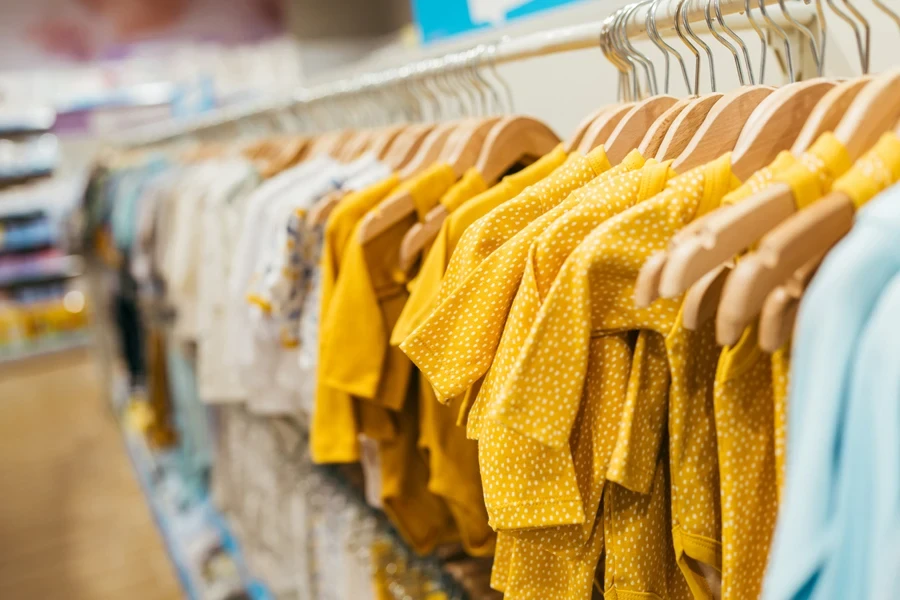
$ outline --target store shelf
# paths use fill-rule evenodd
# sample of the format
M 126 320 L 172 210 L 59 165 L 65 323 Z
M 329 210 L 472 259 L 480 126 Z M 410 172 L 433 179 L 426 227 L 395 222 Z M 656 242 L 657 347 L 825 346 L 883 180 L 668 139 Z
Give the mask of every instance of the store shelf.
M 127 450 L 144 494 L 188 598 L 195 600 L 223 600 L 240 597 L 252 600 L 275 600 L 264 584 L 254 579 L 248 571 L 240 547 L 225 518 L 212 504 L 209 498 L 193 501 L 180 492 L 187 489 L 187 484 L 180 485 L 175 452 L 151 450 L 126 408 L 120 421 Z M 128 407 L 129 402 L 120 399 L 121 406 Z
M 85 331 L 62 336 L 56 335 L 48 339 L 13 348 L 0 348 L 0 365 L 4 365 L 65 352 L 89 346 L 92 340 L 90 331 Z
M 69 255 L 40 260 L 40 266 L 26 272 L 10 275 L 0 275 L 0 289 L 6 289 L 70 279 L 80 276 L 83 272 L 83 262 L 80 257 Z

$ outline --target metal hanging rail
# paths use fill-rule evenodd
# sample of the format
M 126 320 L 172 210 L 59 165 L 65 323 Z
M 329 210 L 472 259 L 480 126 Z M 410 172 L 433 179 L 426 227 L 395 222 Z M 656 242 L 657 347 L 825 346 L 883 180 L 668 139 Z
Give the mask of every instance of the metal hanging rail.
M 541 31 L 517 37 L 506 37 L 496 42 L 411 63 L 404 66 L 360 75 L 302 89 L 295 93 L 275 100 L 270 99 L 217 110 L 189 122 L 173 123 L 169 126 L 151 125 L 134 129 L 115 140 L 117 146 L 134 147 L 162 143 L 179 137 L 217 128 L 242 120 L 269 115 L 298 106 L 336 97 L 356 94 L 477 65 L 496 65 L 570 51 L 599 48 L 602 40 L 610 34 L 610 24 L 616 15 L 633 9 L 624 26 L 625 34 L 632 40 L 648 36 L 646 26 L 651 4 L 645 3 L 635 9 L 633 4 L 619 9 L 605 20 Z M 677 1 L 672 1 L 658 8 L 654 14 L 657 29 L 662 36 L 674 36 Z M 786 5 L 794 22 L 809 24 L 816 18 L 816 9 L 800 0 L 788 0 Z M 704 22 L 708 4 L 714 0 L 685 0 L 684 10 L 690 23 Z M 719 7 L 724 17 L 745 13 L 745 0 L 719 0 Z M 725 19 L 733 29 L 745 29 L 751 26 L 746 18 Z M 786 28 L 793 27 L 792 21 L 778 14 L 772 14 L 777 25 Z M 776 5 L 781 0 L 764 0 L 764 5 Z

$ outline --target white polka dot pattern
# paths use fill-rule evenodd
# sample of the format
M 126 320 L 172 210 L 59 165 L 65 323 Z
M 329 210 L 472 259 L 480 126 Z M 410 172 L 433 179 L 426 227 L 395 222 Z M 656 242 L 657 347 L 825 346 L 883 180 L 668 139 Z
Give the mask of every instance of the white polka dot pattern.
M 493 251 L 466 277 L 465 282 L 441 302 L 432 314 L 401 344 L 401 348 L 420 369 L 432 385 L 439 400 L 444 402 L 466 391 L 490 366 L 512 301 L 519 284 L 530 243 L 545 227 L 564 211 L 560 204 L 572 191 L 596 177 L 594 163 L 585 157 L 578 160 L 571 158 L 548 178 L 525 191 L 522 195 L 502 205 L 472 225 L 463 236 L 451 259 L 448 271 L 461 269 L 453 266 L 460 261 L 471 263 L 471 253 L 485 256 L 484 244 L 473 244 L 471 240 L 505 240 L 502 246 Z M 497 213 L 506 216 L 499 219 Z
M 759 598 L 777 512 L 776 483 L 774 451 L 774 419 L 771 362 L 757 347 L 757 332 L 755 326 L 746 330 L 736 346 L 722 350 L 715 385 L 715 411 L 721 485 L 723 567 L 722 594 L 724 599 Z

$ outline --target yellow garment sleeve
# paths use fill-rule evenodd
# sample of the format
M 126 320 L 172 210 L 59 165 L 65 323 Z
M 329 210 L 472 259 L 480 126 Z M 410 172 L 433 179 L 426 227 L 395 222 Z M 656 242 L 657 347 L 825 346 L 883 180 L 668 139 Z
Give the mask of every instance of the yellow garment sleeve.
M 330 309 L 322 322 L 320 333 L 319 373 L 325 385 L 351 395 L 374 401 L 393 410 L 400 410 L 405 399 L 398 382 L 393 393 L 379 393 L 386 361 L 392 352 L 402 357 L 398 350 L 389 350 L 389 334 L 383 313 L 383 304 L 398 296 L 398 311 L 406 299 L 405 283 L 395 271 L 403 236 L 414 221 L 411 217 L 395 224 L 364 246 L 359 241 L 358 231 L 348 242 Z M 439 163 L 401 185 L 395 193 L 410 193 L 418 209 L 427 213 L 452 184 L 455 176 L 451 167 Z M 388 369 L 388 375 L 399 374 L 395 369 Z M 401 372 L 396 379 L 404 379 Z
M 320 464 L 356 462 L 360 459 L 357 436 L 357 418 L 353 399 L 347 394 L 324 385 L 320 364 L 317 370 L 316 395 L 310 431 L 310 450 L 313 461 Z M 399 177 L 392 175 L 384 180 L 356 193 L 349 194 L 334 210 L 326 223 L 320 267 L 321 282 L 320 321 L 327 319 L 344 250 L 360 218 L 383 199 L 399 184 Z M 320 335 L 319 343 L 320 355 L 324 340 Z
M 515 197 L 527 187 L 542 180 L 565 161 L 566 155 L 560 146 L 555 150 L 519 172 L 505 177 L 501 182 L 461 205 L 447 217 L 423 262 L 418 277 L 422 284 L 415 287 L 397 325 L 392 333 L 391 345 L 398 346 L 429 316 L 436 306 L 448 264 L 462 235 L 471 224 L 501 204 Z M 441 203 L 447 206 L 455 201 L 446 202 L 442 198 Z M 438 286 L 432 287 L 436 279 Z
M 597 169 L 609 164 L 595 161 L 598 156 L 605 160 L 605 153 L 566 162 L 567 166 L 525 192 L 534 192 L 534 197 L 516 207 L 512 205 L 522 197 L 504 204 L 471 227 L 464 236 L 461 245 L 479 225 L 492 222 L 496 212 L 510 213 L 495 223 L 504 231 L 488 235 L 490 239 L 509 239 L 503 251 L 492 252 L 466 279 L 401 345 L 401 349 L 410 357 L 432 384 L 439 400 L 444 402 L 464 392 L 487 371 L 492 361 L 510 305 L 519 283 L 530 243 L 539 233 L 577 200 L 567 201 L 568 195 L 601 174 Z
M 447 247 L 447 235 L 443 224 L 436 238 L 425 252 L 425 256 L 413 286 L 411 286 L 410 295 L 391 334 L 390 344 L 397 347 L 406 338 L 431 309 L 433 299 L 438 293 L 449 253 Z M 450 211 L 485 191 L 487 186 L 480 174 L 475 169 L 470 169 L 463 178 L 451 187 L 440 199 L 440 203 Z
M 463 204 L 487 190 L 490 184 L 486 182 L 478 170 L 474 168 L 470 168 L 439 200 L 440 204 L 450 213 L 454 212 Z
M 575 152 L 567 157 L 560 146 L 548 158 L 548 163 L 555 162 L 561 155 L 565 161 L 539 182 L 526 188 L 515 198 L 501 204 L 489 213 L 470 225 L 462 236 L 447 268 L 438 299 L 439 303 L 456 289 L 486 257 L 508 240 L 543 211 L 543 198 L 551 198 L 558 202 L 593 178 L 611 167 L 602 147 L 595 150 L 586 157 Z M 508 181 L 509 177 L 504 179 L 504 184 Z

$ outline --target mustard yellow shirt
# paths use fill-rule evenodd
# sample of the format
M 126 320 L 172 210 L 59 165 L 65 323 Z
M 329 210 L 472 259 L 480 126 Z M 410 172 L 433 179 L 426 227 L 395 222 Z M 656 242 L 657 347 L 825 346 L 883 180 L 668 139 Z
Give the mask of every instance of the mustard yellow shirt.
M 390 332 L 402 309 L 407 297 L 405 277 L 396 272 L 399 256 L 399 247 L 405 234 L 416 220 L 416 215 L 409 215 L 363 246 L 356 235 L 348 243 L 329 311 L 323 315 L 320 336 L 322 340 L 318 366 L 319 379 L 327 386 L 396 410 L 403 404 L 410 366 L 403 354 L 388 345 Z M 457 179 L 452 168 L 439 163 L 401 185 L 395 193 L 409 193 L 423 214 L 427 212 Z M 396 365 L 397 376 L 392 379 L 393 366 Z
M 318 379 L 316 385 L 316 395 L 310 431 L 310 450 L 313 461 L 317 463 L 345 463 L 359 461 L 359 455 L 354 404 L 350 395 L 324 385 L 322 380 Z M 387 196 L 399 183 L 399 177 L 394 174 L 382 181 L 361 191 L 349 194 L 333 211 L 326 222 L 320 268 L 321 285 L 320 308 L 320 320 L 327 317 L 345 248 L 358 222 L 362 216 Z M 320 338 L 320 352 L 324 340 Z
M 746 330 L 737 344 L 722 350 L 717 368 L 714 392 L 715 416 L 722 497 L 722 590 L 723 598 L 759 597 L 777 515 L 778 489 L 778 468 L 775 455 L 777 432 L 776 423 L 784 421 L 785 397 L 776 398 L 774 390 L 784 388 L 773 384 L 773 360 L 759 349 L 755 323 Z M 819 199 L 830 190 L 836 178 L 847 171 L 851 165 L 846 149 L 832 134 L 824 134 L 792 166 L 774 173 L 773 182 L 787 183 L 792 190 L 797 207 L 801 210 Z
M 425 318 L 429 316 L 435 306 L 449 261 L 463 233 L 471 224 L 501 204 L 515 197 L 527 187 L 543 179 L 564 162 L 566 154 L 560 147 L 519 172 L 505 177 L 501 182 L 454 209 L 446 219 L 425 257 L 417 277 L 418 283 L 412 293 L 391 336 L 392 345 L 399 346 Z M 441 203 L 448 207 L 454 202 L 445 203 L 443 198 Z
M 628 386 L 626 404 L 617 432 L 608 443 L 614 445 L 606 478 L 618 485 L 606 488 L 613 497 L 640 494 L 643 508 L 627 501 L 604 504 L 604 523 L 608 520 L 605 582 L 607 594 L 654 593 L 666 598 L 670 583 L 678 588 L 678 578 L 665 572 L 678 573 L 672 538 L 654 525 L 668 520 L 669 499 L 654 497 L 660 449 L 670 385 L 665 338 L 675 325 L 680 299 L 663 299 L 644 309 L 634 307 L 634 284 L 641 266 L 652 253 L 662 250 L 672 235 L 692 220 L 718 206 L 725 194 L 739 184 L 730 170 L 730 155 L 671 180 L 665 191 L 619 214 L 593 230 L 566 260 L 550 289 L 513 369 L 496 402 L 497 410 L 492 413 L 498 421 L 551 447 L 564 447 L 584 399 L 597 384 L 592 381 L 591 349 L 596 339 L 615 339 L 617 332 L 640 330 Z M 646 538 L 643 544 L 611 544 L 610 538 L 624 522 L 658 536 Z M 643 547 L 667 547 L 669 558 L 652 565 L 635 557 L 644 556 Z M 697 506 L 706 513 L 702 520 L 715 537 L 717 515 L 714 508 Z M 704 446 L 715 470 L 715 446 Z M 703 490 L 714 506 L 715 487 Z M 621 573 L 616 571 L 626 565 L 639 565 Z M 623 483 L 642 489 L 629 490 Z M 683 451 L 679 443 L 673 450 Z
M 594 463 L 592 437 L 587 436 L 580 445 L 576 439 L 562 447 L 548 447 L 516 432 L 495 424 L 491 419 L 470 419 L 470 436 L 480 439 L 480 456 L 485 483 L 485 500 L 495 528 L 504 530 L 582 524 L 587 533 L 576 527 L 572 539 L 582 543 L 592 528 L 602 486 L 592 475 L 590 465 Z M 581 216 L 592 206 L 595 218 L 601 220 L 626 208 L 640 199 L 641 190 L 650 195 L 662 188 L 669 167 L 657 164 L 646 168 L 606 179 L 604 183 L 592 187 L 579 204 Z M 536 310 L 529 287 L 520 288 L 510 313 L 497 359 L 475 405 L 489 405 L 496 374 L 501 381 L 522 342 Z M 631 357 L 629 344 L 624 339 L 607 342 L 601 339 L 594 351 L 608 354 L 605 369 L 595 375 L 603 381 L 597 388 L 623 397 L 627 378 L 617 383 L 614 377 L 608 377 L 611 366 L 616 365 L 627 372 Z M 585 412 L 585 431 L 598 425 L 608 399 L 600 397 Z M 637 167 L 644 162 L 637 154 L 631 160 Z M 557 237 L 554 232 L 546 231 L 548 244 Z M 583 467 L 580 479 L 576 474 L 576 463 Z M 590 225 L 582 219 L 583 231 L 588 231 Z M 568 541 L 556 545 L 562 549 L 572 543 Z M 642 186 L 650 180 L 654 185 Z M 571 221 L 579 220 L 573 214 Z M 566 519 L 570 513 L 574 520 Z
M 406 280 L 396 270 L 402 238 L 416 219 L 428 212 L 456 180 L 454 170 L 446 164 L 436 164 L 399 186 L 394 193 L 409 193 L 417 209 L 416 214 L 406 217 L 363 245 L 360 241 L 359 222 L 347 243 L 328 311 L 320 326 L 321 344 L 317 375 L 322 385 L 350 396 L 358 401 L 359 423 L 352 426 L 352 434 L 363 433 L 377 441 L 381 470 L 381 497 L 385 512 L 406 541 L 418 552 L 428 553 L 436 544 L 459 538 L 447 504 L 428 489 L 430 477 L 428 465 L 418 448 L 419 426 L 418 389 L 411 382 L 412 364 L 398 349 L 389 347 L 388 338 L 407 298 Z
M 546 214 L 558 206 L 572 192 L 611 168 L 602 147 L 585 156 L 574 154 L 550 176 L 529 188 L 515 199 L 502 204 L 472 225 L 464 234 L 448 268 L 445 280 L 452 286 L 452 273 L 462 274 L 460 264 L 475 266 L 461 285 L 440 303 L 433 313 L 401 344 L 401 349 L 413 360 L 435 389 L 438 400 L 444 402 L 464 392 L 484 374 L 489 366 L 502 330 L 503 322 L 519 281 L 530 241 L 558 214 Z M 493 252 L 502 244 L 506 246 L 502 256 Z M 515 243 L 507 246 L 503 243 L 515 237 Z
M 608 160 L 605 164 L 605 153 L 598 153 L 589 160 L 577 153 L 567 156 L 561 144 L 536 164 L 551 166 L 555 165 L 551 172 L 532 186 L 522 189 L 512 200 L 499 202 L 486 213 L 480 213 L 478 220 L 463 227 L 464 232 L 446 269 L 438 299 L 438 303 L 455 290 L 487 256 L 533 219 L 536 211 L 541 211 L 543 197 L 560 199 L 593 177 L 594 172 L 601 172 L 609 168 Z M 503 185 L 516 185 L 525 177 L 520 173 L 503 179 Z M 471 203 L 472 210 L 480 212 L 480 203 L 492 203 L 490 198 L 481 198 Z M 497 192 L 502 198 L 506 195 L 506 190 Z M 515 223 L 512 227 L 508 225 L 511 217 Z M 561 186 L 559 193 L 554 190 Z
M 419 376 L 420 398 L 420 447 L 427 451 L 431 474 L 429 489 L 446 500 L 456 522 L 463 547 L 471 556 L 488 556 L 494 552 L 495 534 L 488 524 L 478 463 L 476 442 L 466 438 L 465 429 L 457 427 L 455 423 L 463 398 L 456 398 L 446 407 L 436 401 L 431 385 Z M 392 334 L 392 344 L 398 344 L 418 322 L 429 311 L 438 293 L 446 263 L 465 227 L 495 206 L 513 197 L 527 186 L 540 180 L 565 159 L 554 152 L 516 174 L 506 177 L 497 185 L 468 202 L 462 199 L 484 186 L 478 172 L 470 172 L 441 198 L 441 203 L 453 211 L 443 225 L 436 241 L 427 254 L 414 287 Z
M 603 526 L 596 522 L 608 462 L 626 392 L 632 351 L 625 336 L 608 336 L 592 341 L 592 393 L 584 399 L 567 448 L 549 448 L 475 413 L 469 425 L 480 432 L 480 454 L 486 474 L 486 494 L 505 517 L 536 529 L 518 529 L 509 533 L 516 538 L 515 553 L 518 559 L 494 567 L 520 569 L 520 564 L 541 563 L 541 576 L 515 572 L 507 577 L 524 582 L 543 597 L 580 598 L 590 593 L 598 560 L 603 549 Z M 638 169 L 608 178 L 583 195 L 579 203 L 551 224 L 532 245 L 522 281 L 513 304 L 493 366 L 476 403 L 489 412 L 495 381 L 502 381 L 525 338 L 531 322 L 540 305 L 539 288 L 547 289 L 567 254 L 593 227 L 634 204 L 658 193 L 672 173 L 668 166 L 650 161 L 645 167 L 639 153 L 633 153 L 624 162 Z M 581 508 L 584 518 L 581 524 L 544 528 L 546 522 L 534 518 L 567 507 Z M 554 464 L 565 465 L 563 480 L 552 476 Z M 538 482 L 556 498 L 541 496 L 541 489 L 531 483 Z M 575 475 L 577 488 L 571 487 L 571 474 Z M 655 455 L 650 470 L 655 470 Z

